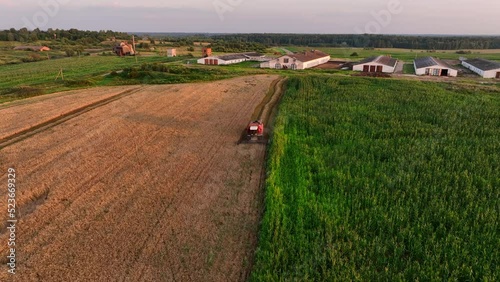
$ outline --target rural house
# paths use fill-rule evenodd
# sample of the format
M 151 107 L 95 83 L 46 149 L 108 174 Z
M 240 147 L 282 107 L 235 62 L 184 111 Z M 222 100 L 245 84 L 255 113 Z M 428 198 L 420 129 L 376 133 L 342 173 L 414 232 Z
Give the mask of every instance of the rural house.
M 418 58 L 414 60 L 414 64 L 416 75 L 442 76 L 446 76 L 455 77 L 458 75 L 458 70 L 452 67 L 448 64 L 439 59 L 432 57 L 424 57 L 422 58 Z
M 265 55 L 259 53 L 251 52 L 246 53 L 242 53 L 232 54 L 217 56 L 210 56 L 198 59 L 198 64 L 211 65 L 227 65 L 234 64 L 246 61 L 262 61 L 266 59 Z
M 49 47 L 45 46 L 18 46 L 14 48 L 14 50 L 31 51 L 43 52 L 44 51 L 50 51 L 51 49 Z
M 202 50 L 202 57 L 208 57 L 212 56 L 212 48 L 207 47 L 203 47 Z
M 176 49 L 167 49 L 167 57 L 175 57 L 177 56 Z
M 467 68 L 484 78 L 500 78 L 500 63 L 483 59 L 477 58 L 475 59 L 471 59 L 462 61 L 462 65 Z
M 135 55 L 134 47 L 132 45 L 125 42 L 121 42 L 120 45 L 114 47 L 113 50 L 118 56 L 133 55 Z
M 278 58 L 265 62 L 261 63 L 260 67 L 263 68 L 288 69 L 297 70 L 301 70 L 311 68 L 323 64 L 327 63 L 330 59 L 330 55 L 329 55 L 317 50 L 311 50 L 282 56 Z
M 394 73 L 398 60 L 391 57 L 387 56 L 382 56 L 371 57 L 363 60 L 358 63 L 353 65 L 353 70 L 356 71 L 368 72 L 389 73 Z

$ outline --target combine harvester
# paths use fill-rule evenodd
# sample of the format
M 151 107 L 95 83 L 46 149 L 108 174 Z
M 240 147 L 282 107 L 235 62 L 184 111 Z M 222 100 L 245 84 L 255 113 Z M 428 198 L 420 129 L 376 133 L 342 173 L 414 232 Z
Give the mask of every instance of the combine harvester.
M 263 143 L 263 144 L 267 143 L 266 137 L 265 139 L 264 136 L 264 124 L 261 120 L 257 120 L 248 124 L 247 128 L 246 128 L 244 136 L 242 138 L 239 143 Z
M 280 78 L 274 81 L 268 93 L 260 105 L 256 109 L 253 116 L 253 121 L 248 124 L 244 130 L 238 143 L 239 144 L 243 143 L 248 144 L 268 144 L 269 135 L 270 134 L 266 133 L 271 131 L 271 127 L 269 127 L 269 124 L 272 124 L 272 111 L 277 105 L 280 99 L 283 92 L 283 85 L 286 79 Z M 267 128 L 265 127 L 265 123 L 268 124 Z

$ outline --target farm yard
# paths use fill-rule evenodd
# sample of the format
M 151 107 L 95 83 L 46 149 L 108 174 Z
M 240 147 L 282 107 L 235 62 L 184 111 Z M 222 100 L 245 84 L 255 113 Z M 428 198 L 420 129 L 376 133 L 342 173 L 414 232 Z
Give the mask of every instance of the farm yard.
M 499 236 L 500 160 L 500 111 L 499 88 L 400 80 L 314 76 L 297 76 L 289 79 L 276 121 L 268 161 L 268 174 L 266 185 L 265 211 L 252 281 L 464 281 L 498 281 Z
M 208 83 L 102 88 L 52 94 L 5 104 L 0 109 L 0 115 L 9 118 L 0 124 L 3 140 L 20 131 L 28 131 L 44 121 L 46 126 L 34 135 L 17 140 L 0 149 L 0 167 L 4 170 L 12 166 L 16 168 L 19 189 L 17 200 L 20 219 L 17 237 L 19 268 L 14 281 L 117 281 L 232 281 L 245 280 L 251 270 L 261 212 L 262 195 L 260 187 L 264 173 L 265 145 L 255 144 L 236 145 L 242 131 L 279 76 L 264 75 L 243 77 Z M 62 123 L 50 124 L 54 117 L 66 115 L 71 118 Z M 99 104 L 98 96 L 103 99 L 123 95 L 108 103 Z M 6 242 L 8 233 L 2 228 L 0 240 Z M 7 271 L 1 271 L 0 280 L 7 281 Z M 86 105 L 99 105 L 89 111 L 83 111 Z M 5 253 L 7 245 L 1 244 L 0 252 Z M 0 197 L 6 198 L 6 190 L 1 190 Z M 2 174 L 0 181 L 6 183 L 6 175 Z M 24 115 L 14 121 L 15 114 Z

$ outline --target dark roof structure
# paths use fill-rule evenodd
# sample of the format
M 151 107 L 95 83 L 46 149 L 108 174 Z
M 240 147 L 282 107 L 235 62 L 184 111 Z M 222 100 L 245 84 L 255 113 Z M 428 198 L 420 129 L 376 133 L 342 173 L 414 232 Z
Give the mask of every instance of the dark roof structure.
M 247 57 L 243 54 L 230 54 L 228 55 L 222 55 L 217 57 L 220 59 L 226 61 L 242 59 L 246 59 Z
M 383 55 L 380 56 L 370 57 L 363 60 L 356 64 L 357 65 L 371 63 L 377 63 L 392 67 L 395 67 L 398 60 L 388 56 L 381 56 Z
M 500 69 L 500 63 L 483 59 L 479 58 L 475 58 L 477 59 L 473 59 L 465 60 L 465 62 L 481 70 L 486 71 L 498 69 Z
M 316 50 L 311 50 L 313 51 L 308 51 L 300 52 L 288 55 L 286 56 L 288 56 L 302 62 L 307 62 L 312 61 L 317 59 L 322 58 L 329 56 L 329 55 L 323 52 Z
M 250 57 L 262 57 L 263 55 L 263 54 L 255 52 L 248 52 L 244 53 L 240 53 L 232 54 L 217 56 L 219 59 L 227 61 L 234 60 L 243 59 L 247 59 Z
M 445 67 L 443 68 L 455 69 L 448 64 L 441 60 L 433 57 L 421 57 L 423 58 L 418 58 L 414 60 L 415 65 L 416 69 L 427 68 L 427 67 L 438 66 Z

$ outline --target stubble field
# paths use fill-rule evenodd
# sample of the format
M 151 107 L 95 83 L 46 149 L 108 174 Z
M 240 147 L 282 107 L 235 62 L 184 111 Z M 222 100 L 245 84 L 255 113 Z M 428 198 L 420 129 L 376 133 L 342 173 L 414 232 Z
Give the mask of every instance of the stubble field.
M 29 281 L 230 281 L 245 280 L 249 273 L 256 243 L 262 198 L 261 188 L 266 145 L 236 144 L 242 131 L 277 76 L 254 76 L 201 84 L 146 86 L 83 90 L 72 94 L 81 102 L 68 103 L 68 96 L 57 94 L 26 100 L 0 108 L 0 115 L 10 117 L 0 124 L 3 141 L 20 130 L 32 134 L 16 139 L 0 150 L 0 166 L 3 171 L 15 166 L 17 174 L 17 211 L 19 220 L 16 240 L 18 264 L 17 274 L 9 278 L 7 271 L 0 272 L 0 280 Z M 105 99 L 118 95 L 117 99 L 100 104 L 94 93 Z M 0 242 L 7 242 L 7 230 L 2 228 Z M 29 131 L 40 122 L 46 123 L 35 132 Z M 0 253 L 7 253 L 7 244 L 0 244 Z M 6 175 L 2 173 L 1 183 L 7 183 Z M 0 197 L 6 199 L 6 190 L 1 190 Z M 2 201 L 0 208 L 6 210 L 6 201 Z M 67 120 L 57 119 L 67 116 Z

